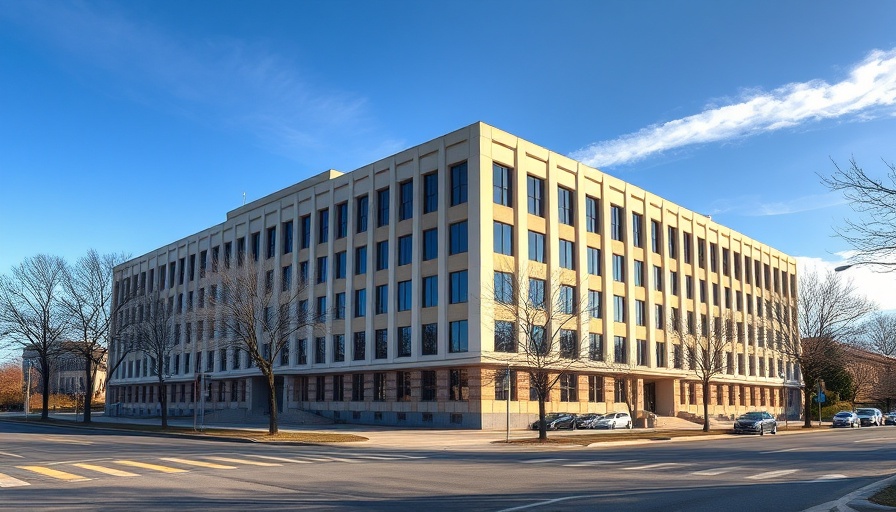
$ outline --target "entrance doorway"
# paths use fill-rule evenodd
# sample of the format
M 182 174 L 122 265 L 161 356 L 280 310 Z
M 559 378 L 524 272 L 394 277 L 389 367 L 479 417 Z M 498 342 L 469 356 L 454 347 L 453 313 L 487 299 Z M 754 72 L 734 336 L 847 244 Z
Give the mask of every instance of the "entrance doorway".
M 654 382 L 644 383 L 644 407 L 645 411 L 656 413 L 656 383 Z

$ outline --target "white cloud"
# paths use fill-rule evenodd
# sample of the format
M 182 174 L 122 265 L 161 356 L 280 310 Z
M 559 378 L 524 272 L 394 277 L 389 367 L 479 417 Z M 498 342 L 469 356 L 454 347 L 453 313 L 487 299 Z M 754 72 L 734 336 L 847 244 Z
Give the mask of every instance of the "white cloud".
M 887 310 L 896 311 L 896 272 L 880 272 L 870 267 L 858 265 L 842 271 L 842 276 L 852 281 L 858 293 L 862 294 L 876 302 L 880 310 Z M 797 256 L 798 274 L 808 271 L 822 272 L 833 271 L 837 266 L 849 265 L 849 259 L 853 254 L 851 250 L 832 255 L 833 259 L 829 260 L 817 257 Z
M 709 213 L 714 215 L 728 213 L 749 216 L 769 216 L 784 215 L 821 209 L 844 204 L 848 202 L 842 195 L 835 193 L 826 193 L 798 197 L 784 201 L 770 202 L 761 200 L 756 196 L 744 196 L 713 201 L 710 206 Z
M 896 114 L 896 48 L 888 51 L 875 50 L 851 70 L 847 78 L 840 82 L 829 84 L 822 80 L 788 84 L 768 92 L 748 91 L 738 103 L 711 108 L 695 115 L 651 126 L 613 140 L 595 143 L 573 153 L 571 157 L 598 168 L 639 161 L 654 154 L 690 145 L 723 141 L 800 125 L 808 122 L 845 117 L 868 119 Z

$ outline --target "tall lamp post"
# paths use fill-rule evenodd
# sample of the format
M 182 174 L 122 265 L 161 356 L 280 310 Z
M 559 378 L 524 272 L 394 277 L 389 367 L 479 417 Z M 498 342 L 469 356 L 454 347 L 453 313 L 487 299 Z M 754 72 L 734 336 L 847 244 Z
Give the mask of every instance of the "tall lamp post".
M 782 380 L 782 398 L 783 412 L 785 424 L 785 431 L 788 428 L 787 424 L 788 420 L 788 402 L 789 394 L 786 385 L 786 376 L 784 372 L 780 372 L 779 376 Z
M 503 385 L 505 394 L 506 402 L 506 438 L 505 442 L 509 444 L 510 416 L 510 408 L 511 380 L 510 362 L 508 361 L 505 375 Z

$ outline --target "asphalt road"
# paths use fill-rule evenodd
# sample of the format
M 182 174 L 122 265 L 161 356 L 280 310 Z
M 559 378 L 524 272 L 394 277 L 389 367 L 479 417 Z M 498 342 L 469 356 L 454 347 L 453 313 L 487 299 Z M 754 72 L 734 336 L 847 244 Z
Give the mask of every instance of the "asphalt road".
M 165 437 L 0 421 L 0 510 L 311 510 L 506 511 L 613 510 L 664 511 L 798 511 L 831 501 L 896 472 L 896 427 L 882 427 L 758 437 L 727 437 L 722 439 L 594 448 L 525 447 L 496 445 L 480 451 L 417 448 L 397 449 L 361 445 L 339 446 L 288 446 Z

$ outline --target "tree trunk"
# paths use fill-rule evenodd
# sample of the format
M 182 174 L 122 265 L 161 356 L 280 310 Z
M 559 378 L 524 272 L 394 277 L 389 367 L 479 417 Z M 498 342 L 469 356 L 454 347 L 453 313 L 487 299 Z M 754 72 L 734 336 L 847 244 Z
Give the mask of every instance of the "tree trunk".
M 166 430 L 168 426 L 167 409 L 167 394 L 164 383 L 164 380 L 160 378 L 158 386 L 158 393 L 160 402 L 161 412 L 161 427 Z
M 710 428 L 709 417 L 708 413 L 709 397 L 710 390 L 708 381 L 703 381 L 703 405 L 704 419 L 703 432 L 709 432 Z
M 86 357 L 85 378 L 84 403 L 84 408 L 83 423 L 87 424 L 91 422 L 92 394 L 94 378 L 94 373 L 92 370 L 92 360 L 88 357 Z
M 812 388 L 805 386 L 803 390 L 804 396 L 804 428 L 811 428 L 811 394 Z
M 539 394 L 538 400 L 539 402 L 539 441 L 543 442 L 547 440 L 547 434 L 545 420 L 546 411 L 545 402 L 545 398 L 544 394 Z
M 277 414 L 275 386 L 275 381 L 273 372 L 270 372 L 267 377 L 269 394 L 269 405 L 270 409 L 269 420 L 269 434 L 273 435 L 278 433 Z

